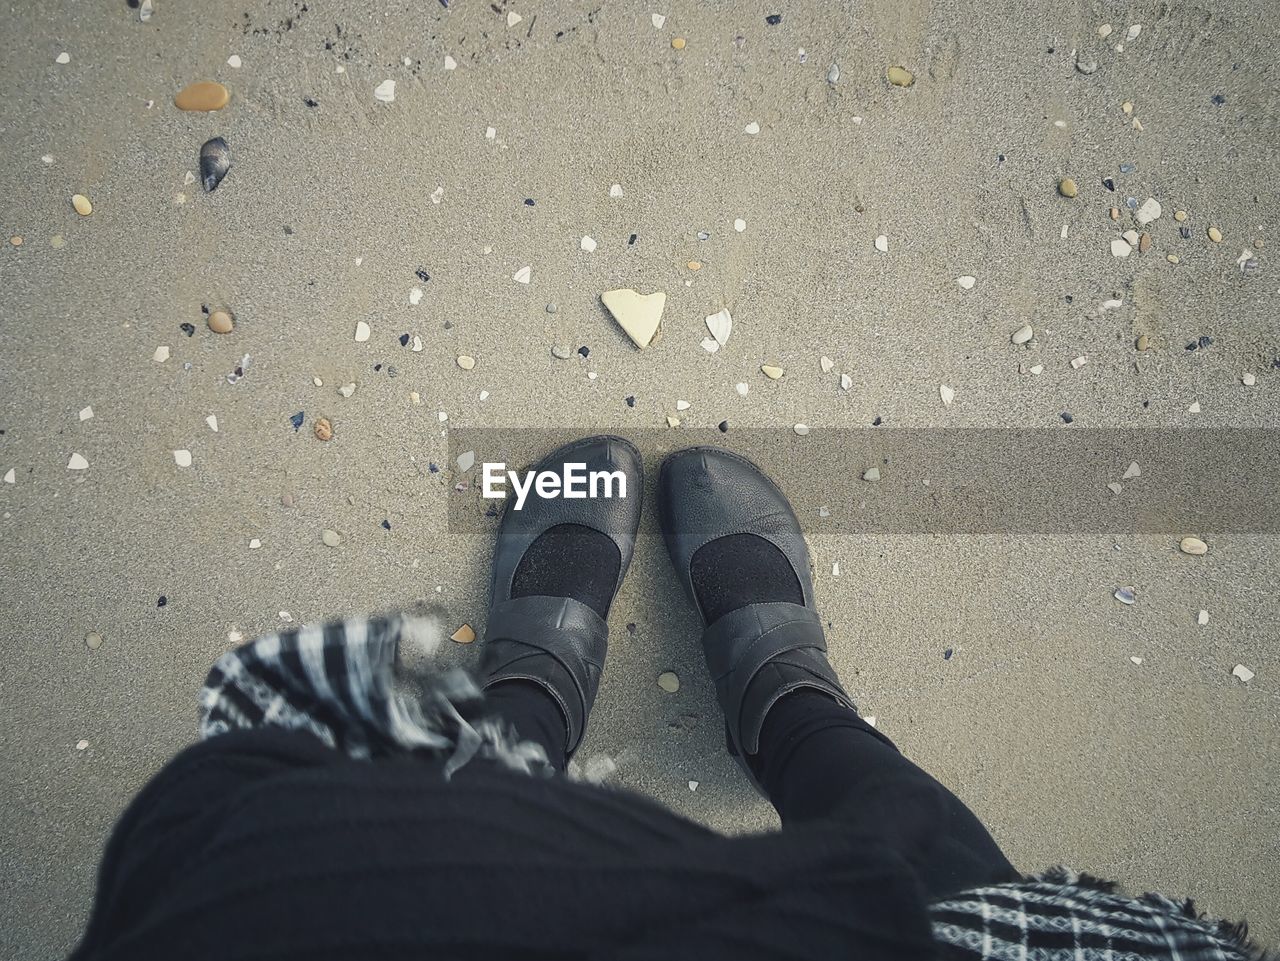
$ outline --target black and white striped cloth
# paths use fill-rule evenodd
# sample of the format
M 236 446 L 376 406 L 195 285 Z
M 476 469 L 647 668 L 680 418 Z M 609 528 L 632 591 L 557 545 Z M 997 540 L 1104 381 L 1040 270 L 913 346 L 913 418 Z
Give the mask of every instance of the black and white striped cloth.
M 553 773 L 540 746 L 524 741 L 500 719 L 485 716 L 482 690 L 464 670 L 411 669 L 405 654 L 426 666 L 444 636 L 438 617 L 426 612 L 346 620 L 269 634 L 225 654 L 215 663 L 200 694 L 200 734 L 206 739 L 231 730 L 273 726 L 309 732 L 326 744 L 359 760 L 420 751 L 442 759 L 448 776 L 475 758 L 492 759 L 515 771 L 543 776 Z M 933 933 L 942 957 L 951 961 L 1264 961 L 1265 954 L 1248 944 L 1245 925 L 1201 919 L 1190 902 L 1178 903 L 1151 893 L 1135 899 L 1117 892 L 1115 885 L 1059 868 L 1021 882 L 966 891 L 930 906 Z

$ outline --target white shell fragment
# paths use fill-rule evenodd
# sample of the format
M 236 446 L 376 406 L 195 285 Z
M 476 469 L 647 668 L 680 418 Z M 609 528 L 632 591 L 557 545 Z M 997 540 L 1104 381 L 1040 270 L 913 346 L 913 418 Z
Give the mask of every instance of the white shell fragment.
M 3 480 L 5 484 L 16 484 L 16 471 L 14 468 L 10 468 L 4 475 Z
M 185 449 L 178 449 L 172 451 L 173 458 L 177 466 L 181 468 L 186 468 L 191 466 L 192 462 L 192 456 L 190 451 Z
M 1117 482 L 1109 482 L 1106 486 L 1113 494 L 1118 495 L 1122 493 L 1123 488 L 1121 484 Z
M 456 460 L 459 472 L 465 473 L 473 468 L 475 461 L 475 454 L 474 450 L 469 450 L 460 454 Z
M 1142 30 L 1142 24 L 1133 24 L 1127 30 L 1125 38 L 1125 42 L 1130 42 L 1136 39 L 1140 34 Z
M 967 275 L 956 278 L 956 282 L 962 289 L 969 290 L 973 288 L 976 282 L 976 278 L 972 276 Z
M 1200 539 L 1193 536 L 1188 536 L 1181 539 L 1179 545 L 1179 549 L 1185 554 L 1193 556 L 1204 556 L 1208 551 L 1208 547 L 1206 543 Z
M 153 355 L 153 360 L 158 363 L 162 363 L 168 360 L 170 356 L 170 350 L 168 346 L 162 345 L 157 347 Z
M 508 12 L 506 20 L 508 28 L 513 27 L 523 21 L 523 17 L 514 11 Z
M 1087 358 L 1082 355 L 1073 359 L 1070 364 L 1073 369 L 1078 370 L 1087 364 Z
M 1128 480 L 1141 476 L 1141 471 L 1137 462 L 1132 462 L 1123 474 L 1123 479 Z
M 226 61 L 227 65 L 233 69 L 239 69 L 242 65 L 242 61 L 239 55 L 233 54 Z
M 793 426 L 793 432 L 799 436 L 807 436 L 810 430 L 807 424 L 798 423 Z
M 1193 414 L 1200 414 L 1202 409 L 1200 404 L 1197 400 L 1187 407 L 1187 412 Z
M 356 387 L 356 383 L 348 383 L 338 387 L 338 392 L 345 398 L 349 398 L 354 394 Z
M 869 482 L 878 482 L 881 478 L 881 473 L 878 467 L 872 467 L 865 471 L 862 476 L 862 480 Z
M 745 231 L 747 226 L 746 221 L 738 217 L 734 222 L 735 231 L 740 232 L 740 233 Z
M 889 244 L 887 236 L 882 234 L 875 238 L 874 245 L 876 250 L 883 253 L 887 253 L 889 249 Z
M 651 23 L 655 29 L 661 29 L 665 23 L 666 17 L 665 15 L 658 13 L 653 13 L 651 16 Z
M 1242 375 L 1241 381 L 1244 386 L 1254 386 L 1256 383 L 1256 376 L 1252 373 L 1246 373 Z
M 1111 252 L 1113 256 L 1122 258 L 1128 256 L 1132 251 L 1132 247 L 1126 240 L 1117 238 L 1112 240 L 1110 246 Z
M 840 386 L 842 390 L 848 391 L 852 385 L 852 377 L 846 373 L 842 373 L 840 376 Z
M 418 305 L 421 301 L 424 293 L 422 289 L 418 287 L 411 288 L 409 295 L 409 301 L 410 305 L 414 306 Z
M 445 55 L 443 63 L 444 69 L 450 71 L 455 70 L 457 66 L 457 62 L 451 55 Z
M 1010 338 L 1011 342 L 1016 345 L 1022 345 L 1028 343 L 1033 337 L 1033 328 L 1029 325 L 1025 325 L 1014 331 Z
M 1136 220 L 1141 225 L 1145 225 L 1159 218 L 1162 213 L 1162 208 L 1159 202 L 1152 198 L 1148 198 L 1139 208 L 1136 213 Z
M 620 184 L 616 183 L 611 185 L 609 193 L 609 197 L 616 199 L 622 198 L 624 194 L 623 188 Z
M 1141 666 L 1143 662 L 1143 658 L 1139 656 L 1130 656 L 1130 660 L 1133 664 L 1137 666 Z
M 772 380 L 778 380 L 783 376 L 784 372 L 782 368 L 772 365 L 761 365 L 760 371 L 767 377 Z
M 73 452 L 68 462 L 67 469 L 72 470 L 86 470 L 89 466 L 89 462 L 81 454 Z
M 81 422 L 89 420 L 95 416 L 91 406 L 87 406 L 79 411 L 79 419 Z
M 750 387 L 748 383 L 740 382 L 735 385 L 735 389 L 739 396 L 745 397 L 748 395 Z
M 1242 682 L 1247 683 L 1255 677 L 1255 673 L 1253 671 L 1241 664 L 1237 664 L 1231 673 Z
M 430 198 L 433 204 L 439 205 L 442 201 L 445 190 L 443 185 L 438 185 L 435 190 L 431 193 Z
M 392 79 L 386 79 L 375 88 L 374 93 L 374 98 L 381 102 L 388 103 L 394 102 L 395 94 L 396 81 Z
M 369 325 L 363 321 L 357 322 L 354 338 L 356 342 L 361 343 L 366 342 L 370 339 L 371 331 Z
M 59 54 L 55 59 L 56 64 L 64 65 L 70 62 L 70 54 L 64 51 Z
M 722 346 L 726 344 L 732 330 L 732 320 L 729 309 L 725 308 L 714 314 L 706 317 L 705 321 L 707 328 L 718 345 Z
M 944 384 L 939 386 L 939 395 L 942 402 L 945 406 L 949 406 L 954 402 L 955 393 L 953 389 L 947 385 Z
M 1210 616 L 1208 611 L 1202 609 L 1198 612 L 1197 619 L 1197 624 L 1200 626 L 1206 626 L 1209 622 Z
M 687 780 L 688 787 L 691 792 L 696 792 L 700 782 L 696 780 Z
M 580 246 L 583 251 L 590 253 L 594 252 L 597 248 L 597 242 L 589 236 L 584 235 L 581 240 Z
M 601 294 L 602 301 L 616 321 L 639 348 L 643 349 L 651 344 L 659 329 L 666 299 L 666 292 L 659 291 L 643 296 L 631 288 L 607 291 Z
M 823 373 L 830 373 L 834 366 L 834 361 L 829 357 L 824 355 L 820 357 L 820 367 Z
M 744 133 L 753 136 L 759 134 L 761 129 L 758 122 L 753 121 L 744 126 Z
M 524 285 L 528 285 L 531 280 L 531 267 L 527 265 L 517 270 L 513 276 L 513 280 Z
M 1115 599 L 1126 605 L 1133 605 L 1136 600 L 1136 593 L 1132 587 L 1119 587 L 1114 593 Z
M 209 415 L 205 420 L 208 427 L 215 433 L 219 430 L 217 415 Z

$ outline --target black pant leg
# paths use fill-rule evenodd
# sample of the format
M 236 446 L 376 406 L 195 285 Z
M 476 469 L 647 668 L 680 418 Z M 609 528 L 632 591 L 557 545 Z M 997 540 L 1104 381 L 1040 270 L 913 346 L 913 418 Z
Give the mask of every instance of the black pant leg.
M 567 725 L 563 712 L 550 694 L 537 684 L 523 681 L 506 681 L 485 690 L 485 708 L 510 723 L 521 739 L 532 741 L 542 746 L 551 765 L 558 771 L 564 771 L 567 765 L 566 751 Z
M 786 826 L 824 819 L 838 819 L 883 837 L 916 868 L 928 896 L 940 897 L 968 887 L 1017 880 L 1020 876 L 975 814 L 948 789 L 901 754 L 890 740 L 848 709 L 815 691 L 800 691 L 783 697 L 770 709 L 762 730 L 759 753 L 749 761 Z

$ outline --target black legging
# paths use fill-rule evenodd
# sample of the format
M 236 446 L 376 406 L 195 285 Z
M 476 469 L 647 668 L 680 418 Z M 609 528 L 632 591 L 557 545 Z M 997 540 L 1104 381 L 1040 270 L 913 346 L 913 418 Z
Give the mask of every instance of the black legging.
M 1017 880 L 1020 876 L 980 821 L 950 790 L 902 755 L 891 741 L 852 711 L 820 693 L 804 689 L 783 697 L 770 709 L 762 729 L 758 753 L 749 764 L 781 818 L 784 828 L 824 819 L 839 820 L 880 835 L 915 868 L 929 898 L 937 899 L 965 888 Z M 512 682 L 497 685 L 486 693 L 493 710 L 510 721 L 522 737 L 542 745 L 553 765 L 562 771 L 565 766 L 565 725 L 562 713 L 550 695 L 532 683 Z

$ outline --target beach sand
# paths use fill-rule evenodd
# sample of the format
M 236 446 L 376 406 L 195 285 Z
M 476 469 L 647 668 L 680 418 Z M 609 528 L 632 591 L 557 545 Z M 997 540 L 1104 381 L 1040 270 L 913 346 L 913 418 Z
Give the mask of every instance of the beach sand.
M 0 247 L 0 473 L 15 472 L 0 488 L 0 810 L 0 957 L 57 957 L 74 945 L 90 906 L 100 848 L 128 798 L 195 733 L 195 695 L 210 663 L 239 637 L 330 616 L 394 608 L 424 597 L 483 633 L 491 536 L 446 528 L 449 428 L 663 429 L 682 398 L 684 427 L 963 427 L 1074 427 L 1267 426 L 1280 422 L 1275 249 L 1279 22 L 1263 0 L 1181 4 L 905 2 L 867 5 L 788 4 L 776 26 L 756 4 L 415 3 L 157 1 L 147 23 L 125 4 L 52 1 L 3 11 L 0 202 Z M 1279 944 L 1280 562 L 1273 533 L 1207 535 L 1209 554 L 1189 558 L 1172 535 L 830 535 L 810 528 L 817 590 L 834 662 L 858 703 L 904 751 L 966 799 L 1024 871 L 1060 863 L 1248 920 L 1264 943 Z M 665 559 L 650 493 L 635 563 L 613 608 L 610 660 L 582 755 L 614 758 L 617 782 L 725 831 L 769 830 L 777 820 L 729 760 L 693 613 Z M 639 351 L 602 308 L 599 293 L 621 286 L 668 293 L 661 340 Z M 229 143 L 233 166 L 213 193 L 187 182 L 203 142 L 218 135 Z M 217 113 L 179 112 L 173 96 L 198 79 L 225 83 L 231 102 Z M 704 318 L 728 306 L 735 322 L 728 344 L 708 354 Z M 1110 245 L 1127 228 L 1150 233 L 1151 249 L 1117 258 Z M 1161 219 L 1137 228 L 1127 198 L 1160 202 Z M 201 307 L 231 309 L 235 330 L 211 334 Z M 915 74 L 910 88 L 885 82 L 893 64 Z M 666 669 L 682 678 L 674 695 L 655 684 Z M 1024 323 L 1036 332 L 1027 348 L 1009 342 Z M 312 434 L 320 416 L 334 426 L 327 444 Z M 857 481 L 829 477 L 833 499 Z M 1133 607 L 1111 596 L 1133 585 Z

